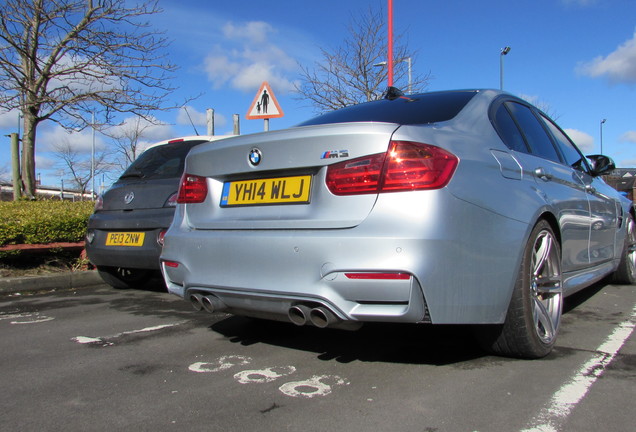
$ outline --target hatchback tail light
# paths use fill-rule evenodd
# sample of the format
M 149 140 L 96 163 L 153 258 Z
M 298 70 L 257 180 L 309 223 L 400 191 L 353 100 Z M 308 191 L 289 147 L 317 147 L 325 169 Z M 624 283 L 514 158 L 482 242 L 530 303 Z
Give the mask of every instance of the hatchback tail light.
M 94 210 L 94 211 L 98 211 L 103 209 L 103 197 L 102 195 L 98 195 L 95 201 Z
M 441 148 L 426 144 L 403 141 L 392 141 L 387 152 L 346 161 L 328 166 L 326 181 L 328 189 L 335 195 L 348 195 L 374 193 L 438 189 L 447 185 L 453 175 L 458 163 L 458 158 L 451 153 Z
M 184 173 L 182 177 L 178 193 L 177 203 L 181 204 L 188 203 L 200 203 L 205 201 L 208 191 L 206 178 L 190 174 Z

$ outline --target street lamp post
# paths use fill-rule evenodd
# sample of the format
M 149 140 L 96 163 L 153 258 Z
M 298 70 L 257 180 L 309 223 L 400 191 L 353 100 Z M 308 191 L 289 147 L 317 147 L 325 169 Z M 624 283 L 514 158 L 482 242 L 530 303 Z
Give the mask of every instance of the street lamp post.
M 408 66 L 408 93 L 409 95 L 412 94 L 412 61 L 411 57 L 406 58 L 406 59 Z
M 508 46 L 505 47 L 500 50 L 500 89 L 503 90 L 504 74 L 503 58 L 506 55 L 510 52 L 511 48 Z
M 95 116 L 92 112 L 92 135 L 91 158 L 91 201 L 95 201 L 95 143 Z
M 602 119 L 600 122 L 600 153 L 603 154 L 603 125 L 606 121 L 606 119 Z

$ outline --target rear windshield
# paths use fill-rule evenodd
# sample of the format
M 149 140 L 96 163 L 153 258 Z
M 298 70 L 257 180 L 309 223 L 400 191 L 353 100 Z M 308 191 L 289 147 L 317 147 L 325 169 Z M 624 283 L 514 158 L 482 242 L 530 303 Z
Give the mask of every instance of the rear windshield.
M 183 171 L 185 158 L 191 148 L 196 145 L 208 141 L 202 140 L 195 140 L 193 141 L 183 141 L 170 144 L 160 145 L 149 149 L 142 153 L 126 170 L 119 179 L 135 178 L 152 179 L 158 179 L 180 177 Z
M 404 125 L 413 124 L 427 124 L 448 121 L 455 117 L 475 95 L 478 91 L 454 91 L 450 92 L 436 92 L 405 96 L 392 100 L 380 100 L 347 107 L 321 115 L 300 124 L 298 126 L 318 125 L 322 124 L 352 122 L 386 122 Z

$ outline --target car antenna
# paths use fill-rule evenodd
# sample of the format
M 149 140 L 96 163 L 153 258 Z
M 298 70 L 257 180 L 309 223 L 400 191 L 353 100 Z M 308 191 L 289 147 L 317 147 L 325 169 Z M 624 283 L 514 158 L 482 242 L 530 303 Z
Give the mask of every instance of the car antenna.
M 199 136 L 199 134 L 196 128 L 196 127 L 193 122 L 185 105 L 182 107 L 186 113 L 187 116 L 195 132 L 196 136 Z
M 383 99 L 394 100 L 404 96 L 404 93 L 399 89 L 395 87 L 391 86 L 389 86 L 385 91 L 382 97 Z

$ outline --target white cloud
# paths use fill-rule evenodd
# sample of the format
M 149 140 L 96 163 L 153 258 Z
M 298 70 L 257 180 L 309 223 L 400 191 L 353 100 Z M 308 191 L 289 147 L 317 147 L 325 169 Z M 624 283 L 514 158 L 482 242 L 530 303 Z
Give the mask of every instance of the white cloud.
M 636 143 L 636 131 L 628 131 L 623 134 L 619 137 L 619 141 L 624 142 Z
M 7 164 L 0 165 L 0 181 L 3 182 L 11 182 L 12 176 L 12 169 L 10 165 L 11 164 L 5 163 Z
M 616 165 L 619 167 L 636 167 L 636 159 L 627 159 L 625 160 L 621 160 L 619 164 Z
M 48 86 L 50 92 L 58 92 L 62 95 L 66 95 L 70 93 L 84 93 L 104 91 L 111 91 L 114 89 L 122 89 L 122 84 L 119 78 L 113 75 L 107 70 L 92 59 L 82 56 L 76 56 L 72 57 L 65 54 L 56 63 L 53 69 L 53 74 L 60 74 L 53 77 Z
M 601 56 L 597 57 L 591 61 L 578 66 L 579 73 L 595 78 L 602 77 L 606 77 L 610 82 L 617 83 L 636 83 L 636 32 L 633 37 L 622 44 L 614 51 L 605 57 Z
M 272 41 L 276 31 L 272 26 L 264 22 L 249 22 L 237 25 L 230 22 L 223 27 L 224 44 L 214 47 L 204 61 L 204 68 L 215 90 L 228 86 L 232 88 L 247 92 L 257 90 L 263 81 L 268 81 L 273 88 L 282 93 L 294 90 L 296 84 L 288 77 L 296 72 L 298 67 L 295 59 L 288 55 L 286 51 Z
M 148 141 L 149 143 L 153 143 L 174 137 L 174 132 L 171 125 L 161 122 L 154 118 L 147 120 L 136 116 L 126 117 L 122 123 L 111 127 L 108 129 L 107 133 L 112 136 L 134 136 L 136 129 L 141 135 L 141 140 Z
M 36 169 L 37 173 L 41 173 L 41 170 L 49 170 L 57 168 L 59 162 L 49 157 L 41 155 L 36 154 Z M 64 170 L 58 169 L 59 172 Z
M 594 148 L 594 138 L 590 135 L 584 132 L 574 129 L 563 129 L 566 133 L 584 154 L 591 153 Z
M 17 132 L 18 124 L 19 123 L 18 116 L 18 110 L 13 110 L 9 111 L 0 112 L 0 128 L 15 129 L 15 132 Z
M 228 39 L 246 39 L 248 42 L 261 44 L 266 42 L 268 34 L 274 32 L 274 30 L 270 24 L 260 21 L 251 21 L 253 22 L 248 22 L 243 25 L 236 26 L 231 22 L 227 23 L 223 28 L 223 34 Z
M 195 126 L 199 126 L 205 128 L 203 131 L 199 130 L 200 135 L 207 133 L 207 113 L 198 111 L 193 106 L 185 106 L 186 109 L 182 108 L 178 110 L 177 119 L 177 124 L 182 125 L 191 126 L 193 122 Z M 227 123 L 227 118 L 214 110 L 214 124 L 215 128 L 225 126 Z
M 55 152 L 58 145 L 69 143 L 71 147 L 80 153 L 89 153 L 92 151 L 93 133 L 91 129 L 85 129 L 80 132 L 72 132 L 70 133 L 60 126 L 57 125 L 52 128 L 44 129 L 38 133 L 37 144 L 37 151 L 44 151 Z M 103 150 L 106 146 L 105 142 L 99 134 L 95 134 L 95 146 L 96 150 Z

